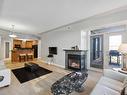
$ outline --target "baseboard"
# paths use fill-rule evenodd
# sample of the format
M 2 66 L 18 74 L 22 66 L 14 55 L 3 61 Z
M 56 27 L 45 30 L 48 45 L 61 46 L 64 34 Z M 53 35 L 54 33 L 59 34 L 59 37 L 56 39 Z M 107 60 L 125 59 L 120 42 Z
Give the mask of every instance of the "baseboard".
M 41 59 L 41 57 L 38 57 L 38 59 Z
M 42 62 L 48 64 L 48 62 L 43 60 L 39 60 Z
M 52 65 L 54 65 L 58 67 L 65 68 L 65 66 L 53 63 Z
M 102 74 L 103 70 L 104 69 L 99 69 L 91 67 L 87 69 L 93 71 L 97 72 L 101 72 Z
M 11 58 L 5 58 L 2 60 L 6 61 L 7 60 L 11 60 Z
M 65 68 L 65 66 L 53 63 L 51 65 L 57 66 L 58 67 Z M 41 60 L 41 62 L 48 64 L 48 61 Z

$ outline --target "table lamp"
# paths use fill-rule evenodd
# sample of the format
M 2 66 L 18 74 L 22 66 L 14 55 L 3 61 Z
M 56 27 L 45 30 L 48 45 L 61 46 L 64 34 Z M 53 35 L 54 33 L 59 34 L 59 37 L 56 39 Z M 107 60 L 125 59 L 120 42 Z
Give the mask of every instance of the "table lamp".
M 123 62 L 122 70 L 127 70 L 127 64 L 126 60 L 127 52 L 127 43 L 124 43 L 120 45 L 118 50 L 122 55 L 123 61 L 122 64 Z

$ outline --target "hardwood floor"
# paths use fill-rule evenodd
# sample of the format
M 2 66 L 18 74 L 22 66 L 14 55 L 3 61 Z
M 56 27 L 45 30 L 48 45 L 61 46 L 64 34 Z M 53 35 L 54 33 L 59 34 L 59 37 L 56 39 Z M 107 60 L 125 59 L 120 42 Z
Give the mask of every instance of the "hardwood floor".
M 52 95 L 50 88 L 51 86 L 54 82 L 70 72 L 71 71 L 64 70 L 64 69 L 53 65 L 49 65 L 38 60 L 39 61 L 33 61 L 39 64 L 41 66 L 54 72 L 51 73 L 32 80 L 21 84 L 20 83 L 12 72 L 11 75 L 12 73 L 11 77 L 12 81 L 11 79 L 11 85 L 7 87 L 0 88 L 0 95 Z M 80 93 L 74 92 L 70 94 L 72 95 L 89 95 L 92 90 L 102 75 L 102 73 L 92 71 L 88 71 L 88 77 L 87 81 L 83 84 L 85 88 L 84 92 Z M 4 62 L 6 63 L 7 68 L 13 69 L 20 68 L 24 66 L 24 63 L 12 63 L 9 61 Z

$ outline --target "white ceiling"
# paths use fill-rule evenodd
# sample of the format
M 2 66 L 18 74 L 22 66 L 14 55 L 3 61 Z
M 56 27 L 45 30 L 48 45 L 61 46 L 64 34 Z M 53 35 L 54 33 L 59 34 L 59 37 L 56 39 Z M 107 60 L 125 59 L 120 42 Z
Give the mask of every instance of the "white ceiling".
M 87 17 L 91 16 L 108 11 L 119 7 L 127 5 L 127 0 L 0 0 L 0 28 L 5 29 L 10 29 L 12 24 L 16 25 L 15 26 L 15 31 L 18 32 L 35 34 L 43 32 L 59 27 L 76 21 L 87 18 Z

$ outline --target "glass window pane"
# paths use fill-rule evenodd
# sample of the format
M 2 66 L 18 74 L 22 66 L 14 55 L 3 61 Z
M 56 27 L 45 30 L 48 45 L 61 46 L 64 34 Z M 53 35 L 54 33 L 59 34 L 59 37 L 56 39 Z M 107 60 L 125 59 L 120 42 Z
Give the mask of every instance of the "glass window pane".
M 121 45 L 122 40 L 122 36 L 120 35 L 116 35 L 114 36 L 110 36 L 109 39 L 109 50 L 118 50 L 120 43 Z

